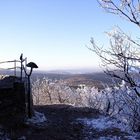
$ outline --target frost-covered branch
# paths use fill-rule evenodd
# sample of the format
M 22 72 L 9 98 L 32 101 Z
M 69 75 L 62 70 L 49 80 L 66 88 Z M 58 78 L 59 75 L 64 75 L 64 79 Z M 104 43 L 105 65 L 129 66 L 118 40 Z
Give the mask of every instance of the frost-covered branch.
M 106 74 L 111 75 L 109 76 L 114 77 L 124 81 L 134 90 L 138 97 L 139 96 L 140 98 L 140 89 L 139 91 L 140 86 L 138 81 L 140 80 L 140 74 L 139 76 L 140 70 L 138 69 L 140 65 L 140 53 L 139 44 L 133 39 L 120 30 L 120 28 L 114 28 L 116 29 L 112 31 L 107 33 L 107 34 L 110 38 L 110 48 L 106 49 L 107 48 L 100 47 L 97 45 L 95 43 L 92 37 L 91 41 L 92 47 L 90 47 L 90 50 L 97 54 L 100 58 L 102 61 L 102 65 Z
M 140 27 L 140 1 L 138 0 L 117 0 L 119 1 L 113 0 L 98 0 L 98 2 L 102 8 L 106 10 L 107 12 L 115 14 L 120 16 L 126 19 Z

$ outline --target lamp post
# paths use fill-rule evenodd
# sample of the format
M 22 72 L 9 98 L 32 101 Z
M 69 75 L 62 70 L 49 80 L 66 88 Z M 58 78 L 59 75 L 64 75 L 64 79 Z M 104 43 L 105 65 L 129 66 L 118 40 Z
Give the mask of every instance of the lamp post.
M 26 66 L 30 68 L 30 70 L 29 74 L 27 73 L 25 69 L 24 69 L 26 76 L 27 74 L 28 82 L 28 90 L 27 94 L 28 108 L 28 117 L 31 118 L 32 117 L 31 104 L 31 89 L 30 78 L 34 68 L 38 68 L 38 66 L 33 62 L 29 62 Z

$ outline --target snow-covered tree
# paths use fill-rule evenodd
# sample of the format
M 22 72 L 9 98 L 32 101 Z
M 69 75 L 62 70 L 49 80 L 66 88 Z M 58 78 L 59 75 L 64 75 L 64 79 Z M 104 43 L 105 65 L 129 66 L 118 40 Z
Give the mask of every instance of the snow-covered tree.
M 76 105 L 79 99 L 81 98 L 79 94 L 76 93 L 76 89 L 72 88 L 71 88 L 65 84 L 65 82 L 63 80 L 55 81 L 48 80 L 47 78 L 42 78 L 44 79 L 37 79 L 34 83 L 33 81 L 32 87 L 34 102 L 34 104 L 55 104 L 59 103 Z
M 91 40 L 92 47 L 88 48 L 97 54 L 101 59 L 102 61 L 102 65 L 104 69 L 104 72 L 109 75 L 113 78 L 117 78 L 124 82 L 122 84 L 111 89 L 108 89 L 108 91 L 104 90 L 107 96 L 106 100 L 107 102 L 106 108 L 106 112 L 110 114 L 111 115 L 119 116 L 122 120 L 124 120 L 131 125 L 131 128 L 136 131 L 140 131 L 140 97 L 140 48 L 139 39 L 134 39 L 130 36 L 126 34 L 118 27 L 117 27 L 110 32 L 107 32 L 107 34 L 110 38 L 110 47 L 106 49 L 107 48 L 100 47 L 95 43 L 93 37 Z M 118 15 L 126 19 L 135 25 L 139 26 L 140 28 L 140 2 L 139 0 L 133 1 L 135 0 L 98 0 L 100 6 L 108 12 L 114 14 Z
M 95 44 L 93 39 L 91 39 L 92 47 L 89 49 L 91 50 L 97 54 L 101 59 L 102 61 L 102 65 L 105 73 L 111 76 L 112 77 L 117 78 L 124 81 L 134 90 L 138 97 L 140 97 L 140 83 L 139 85 L 140 77 L 140 73 L 139 75 L 140 69 L 139 70 L 140 64 L 140 45 L 135 42 L 134 39 L 133 39 L 125 34 L 120 28 L 116 27 L 113 31 L 107 33 L 107 34 L 110 38 L 110 47 L 106 49 L 102 47 L 100 47 Z
M 33 82 L 32 87 L 33 94 L 34 104 L 40 105 L 53 104 L 68 104 L 79 107 L 89 107 L 100 110 L 101 111 L 119 119 L 121 121 L 127 124 L 131 129 L 135 131 L 139 131 L 140 117 L 140 98 L 138 98 L 133 89 L 129 87 L 125 81 L 122 81 L 122 83 L 111 87 L 106 87 L 102 90 L 99 91 L 97 88 L 93 87 L 84 86 L 80 87 L 80 86 L 76 89 L 70 87 L 66 85 L 66 84 L 63 80 L 57 81 L 51 81 L 46 78 L 42 79 L 37 79 L 37 81 Z

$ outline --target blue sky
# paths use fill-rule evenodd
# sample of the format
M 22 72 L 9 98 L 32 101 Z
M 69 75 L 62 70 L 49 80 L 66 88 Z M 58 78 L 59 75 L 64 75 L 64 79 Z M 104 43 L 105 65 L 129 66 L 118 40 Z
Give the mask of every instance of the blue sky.
M 90 44 L 90 38 L 94 37 L 97 43 L 101 45 L 107 45 L 108 39 L 104 33 L 105 31 L 109 31 L 115 25 L 117 25 L 124 29 L 127 33 L 132 33 L 136 35 L 137 27 L 119 17 L 107 13 L 102 9 L 101 9 L 96 0 L 19 0 L 4 0 L 0 2 L 0 49 L 1 47 L 0 56 L 0 61 L 7 60 L 18 59 L 22 52 L 28 59 L 28 61 L 33 61 L 37 63 L 39 67 L 39 70 L 71 69 L 89 68 L 96 69 L 99 64 L 99 60 L 97 56 L 86 48 L 85 46 Z

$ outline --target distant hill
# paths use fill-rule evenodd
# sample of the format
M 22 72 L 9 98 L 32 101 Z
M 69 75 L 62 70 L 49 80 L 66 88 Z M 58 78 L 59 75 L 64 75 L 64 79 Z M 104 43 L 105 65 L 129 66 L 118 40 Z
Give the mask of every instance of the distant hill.
M 34 80 L 36 80 L 38 78 L 45 78 L 43 77 L 53 80 L 64 80 L 68 86 L 72 86 L 75 87 L 81 84 L 84 84 L 85 85 L 99 87 L 97 88 L 101 89 L 103 88 L 103 84 L 106 85 L 110 85 L 111 87 L 112 83 L 112 78 L 104 73 L 102 72 L 98 73 L 94 73 L 80 74 L 75 74 L 65 73 L 61 74 L 55 73 L 33 73 L 32 78 Z
M 32 75 L 32 79 L 34 82 L 37 78 L 41 79 L 45 77 L 51 80 L 64 80 L 67 84 L 69 86 L 74 86 L 72 87 L 76 86 L 75 87 L 80 84 L 85 84 L 85 85 L 98 87 L 99 89 L 103 88 L 103 84 L 112 85 L 112 78 L 104 73 L 103 72 L 93 73 L 89 73 L 75 74 L 69 73 L 71 72 L 59 71 L 48 72 L 40 71 L 34 71 Z M 0 75 L 14 75 L 14 71 L 10 70 L 0 70 Z M 17 75 L 18 76 L 20 76 L 20 72 L 18 70 Z
M 112 83 L 111 77 L 102 72 L 98 73 L 93 73 L 79 74 L 75 74 L 65 73 L 61 74 L 55 73 L 46 73 L 40 72 L 42 73 L 33 73 L 33 77 L 39 77 L 37 78 L 47 77 L 49 79 L 54 79 L 61 80 L 59 79 L 65 80 L 70 78 L 71 79 L 85 78 L 91 80 L 95 80 L 105 83 Z

